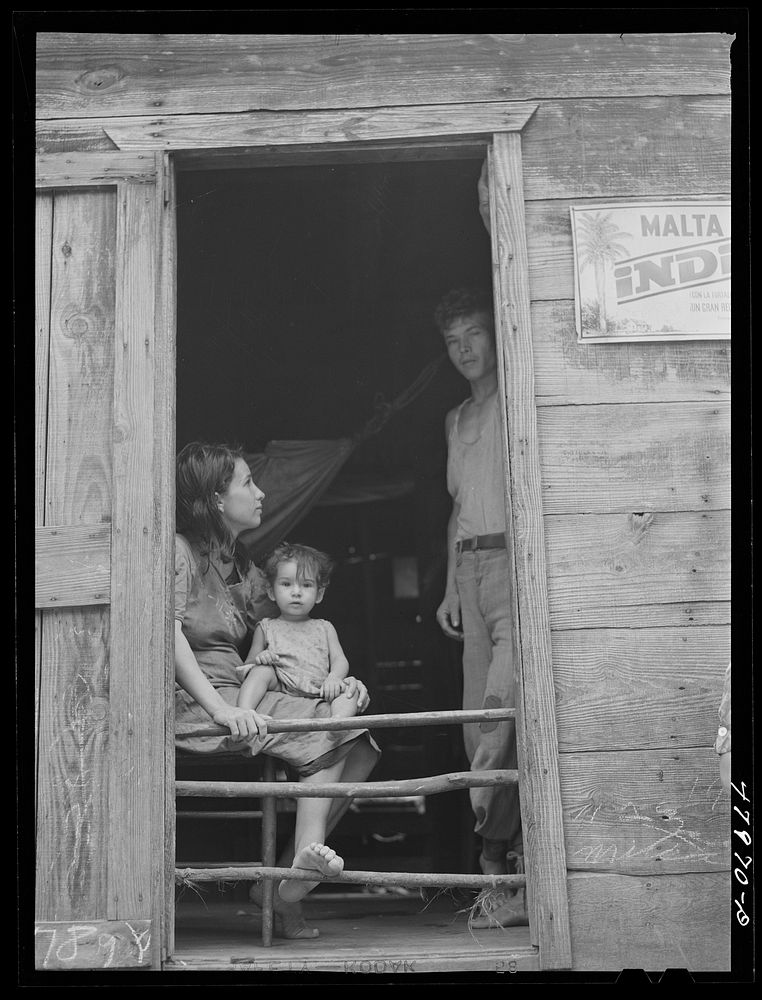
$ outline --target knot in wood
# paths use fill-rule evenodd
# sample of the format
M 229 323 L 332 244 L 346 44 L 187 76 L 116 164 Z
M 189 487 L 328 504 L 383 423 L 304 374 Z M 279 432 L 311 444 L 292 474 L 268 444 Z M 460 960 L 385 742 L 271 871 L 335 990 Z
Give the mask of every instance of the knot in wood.
M 75 339 L 81 339 L 86 335 L 90 327 L 90 322 L 85 314 L 79 313 L 69 317 L 64 321 L 65 333 L 67 337 Z
M 114 86 L 122 80 L 124 76 L 123 72 L 118 66 L 110 65 L 87 71 L 79 76 L 75 82 L 84 89 L 90 91 L 101 91 L 106 90 Z
M 634 512 L 629 515 L 628 519 L 630 528 L 636 541 L 643 537 L 646 531 L 653 521 L 654 517 L 653 512 Z

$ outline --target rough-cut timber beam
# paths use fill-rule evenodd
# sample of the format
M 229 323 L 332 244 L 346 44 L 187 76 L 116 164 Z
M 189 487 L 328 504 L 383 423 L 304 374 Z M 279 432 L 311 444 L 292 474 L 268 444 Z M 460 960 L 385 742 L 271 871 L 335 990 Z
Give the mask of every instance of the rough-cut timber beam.
M 443 775 L 396 781 L 355 783 L 345 782 L 306 783 L 285 781 L 267 782 L 196 781 L 182 780 L 176 782 L 176 792 L 177 796 L 234 798 L 247 797 L 310 798 L 319 797 L 346 798 L 395 797 L 405 795 L 427 795 L 474 787 L 488 787 L 517 782 L 516 770 L 485 770 L 476 772 L 456 772 Z
M 341 731 L 358 729 L 395 728 L 491 721 L 502 721 L 516 717 L 514 708 L 495 709 L 439 711 L 360 716 L 352 718 L 300 719 L 290 720 L 271 720 L 268 724 L 268 733 L 327 731 Z M 210 723 L 194 728 L 183 728 L 182 735 L 186 738 L 193 736 L 214 736 L 229 735 L 228 730 Z
M 89 122 L 91 130 L 101 129 L 121 151 L 132 151 L 271 146 L 299 143 L 341 143 L 374 140 L 407 139 L 486 134 L 494 132 L 520 131 L 535 111 L 537 104 L 518 102 L 489 102 L 458 105 L 429 105 L 410 107 L 363 108 L 335 111 L 253 112 L 100 118 Z M 39 122 L 42 135 L 49 135 L 54 126 L 57 135 L 82 129 L 79 119 Z
M 300 880 L 308 877 L 310 881 L 333 882 L 374 885 L 418 887 L 422 886 L 474 888 L 520 887 L 526 884 L 525 874 L 496 875 L 389 872 L 359 871 L 345 871 L 334 877 L 323 876 L 311 870 L 257 866 L 224 866 L 201 868 L 188 867 L 176 869 L 175 878 L 178 883 L 187 882 L 268 881 L 273 879 Z

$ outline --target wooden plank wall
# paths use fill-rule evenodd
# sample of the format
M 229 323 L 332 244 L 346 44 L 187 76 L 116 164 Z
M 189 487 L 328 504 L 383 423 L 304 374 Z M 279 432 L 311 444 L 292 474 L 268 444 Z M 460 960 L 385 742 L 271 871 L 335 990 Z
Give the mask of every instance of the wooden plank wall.
M 598 97 L 592 92 L 569 101 L 542 101 L 523 135 L 538 430 L 542 474 L 551 630 L 574 967 L 727 969 L 729 962 L 729 802 L 720 784 L 713 743 L 724 669 L 729 657 L 729 454 L 729 343 L 720 341 L 665 344 L 577 345 L 574 321 L 573 266 L 569 206 L 650 197 L 729 196 L 729 108 L 725 95 L 697 89 L 685 78 L 680 93 L 665 96 L 657 73 L 653 95 Z
M 280 36 L 39 34 L 36 94 L 40 151 L 114 149 L 104 120 L 127 116 L 151 138 L 153 118 L 256 111 L 301 112 L 403 106 L 524 100 L 540 103 L 522 138 L 535 370 L 561 778 L 565 819 L 573 961 L 576 968 L 660 967 L 725 968 L 728 962 L 727 811 L 711 749 L 724 666 L 729 654 L 728 451 L 729 345 L 722 342 L 578 346 L 574 329 L 572 249 L 568 208 L 616 199 L 729 195 L 729 48 L 732 38 L 719 32 L 697 34 Z M 99 609 L 88 609 L 89 621 L 58 626 L 91 644 L 76 706 L 93 704 L 104 624 Z M 94 511 L 103 478 L 97 459 L 86 478 L 67 465 L 64 441 L 54 444 L 65 495 Z M 80 774 L 99 761 L 88 726 L 75 721 Z M 62 884 L 64 899 L 53 914 L 53 896 L 47 900 L 47 919 L 67 919 L 71 891 Z M 55 869 L 54 849 L 62 818 L 52 814 L 47 863 Z M 51 381 L 59 375 L 57 332 L 51 327 Z M 87 337 L 69 338 L 68 347 L 87 346 Z M 53 266 L 52 311 L 58 309 Z M 86 849 L 104 851 L 96 836 Z
M 490 34 L 276 35 L 91 34 L 41 33 L 37 38 L 37 117 L 51 119 L 108 117 L 272 110 L 357 108 L 469 102 L 589 97 L 649 97 L 654 94 L 728 94 L 728 38 L 717 33 L 685 34 Z
M 106 187 L 60 187 L 38 194 L 36 347 L 37 459 L 36 603 L 37 609 L 37 848 L 36 913 L 39 934 L 64 933 L 71 920 L 81 923 L 73 930 L 101 934 L 108 946 L 79 959 L 111 965 L 122 921 L 136 921 L 135 928 L 160 915 L 163 902 L 164 848 L 164 698 L 173 517 L 169 505 L 171 431 L 163 415 L 173 413 L 172 328 L 168 322 L 155 334 L 155 310 L 164 290 L 157 285 L 157 244 L 167 238 L 157 227 L 161 211 L 156 185 L 156 160 L 152 154 L 153 177 Z M 161 934 L 142 931 L 120 958 L 120 964 L 160 965 Z M 47 967 L 61 959 L 65 967 L 82 942 L 78 938 L 45 952 Z M 161 268 L 165 279 L 171 274 L 172 257 Z M 165 304 L 162 319 L 172 315 Z
M 40 219 L 51 220 L 45 247 L 38 245 L 37 276 L 41 287 L 49 286 L 48 350 L 40 355 L 40 364 L 47 358 L 47 377 L 38 383 L 38 455 L 45 468 L 41 524 L 106 526 L 111 519 L 116 198 L 113 192 L 61 192 L 39 195 Z M 109 643 L 110 615 L 107 605 L 40 611 L 39 730 L 38 755 L 36 916 L 38 920 L 54 921 L 106 917 L 108 832 L 106 803 L 108 792 Z
M 40 194 L 36 200 L 35 213 L 35 446 L 35 528 L 44 526 L 45 496 L 45 477 L 47 442 L 46 438 L 48 375 L 50 347 L 50 293 L 52 242 L 53 198 L 51 194 Z M 39 701 L 42 630 L 42 612 L 35 611 L 35 733 L 39 735 Z M 35 777 L 38 765 L 38 747 L 35 741 Z

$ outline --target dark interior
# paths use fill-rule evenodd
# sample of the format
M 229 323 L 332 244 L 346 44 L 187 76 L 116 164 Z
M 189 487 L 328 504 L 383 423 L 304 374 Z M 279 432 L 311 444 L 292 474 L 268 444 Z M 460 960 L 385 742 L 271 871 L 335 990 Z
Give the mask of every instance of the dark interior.
M 384 403 L 397 398 L 444 349 L 431 317 L 438 298 L 455 285 L 491 283 L 490 241 L 478 214 L 476 192 L 480 160 L 456 160 L 189 171 L 178 175 L 178 287 L 177 447 L 195 439 L 238 443 L 248 452 L 260 451 L 269 440 L 345 437 L 361 430 Z M 326 549 L 339 564 L 319 613 L 334 622 L 353 671 L 369 685 L 373 714 L 460 708 L 460 647 L 443 637 L 433 617 L 444 590 L 446 524 L 451 504 L 445 487 L 446 447 L 443 428 L 446 411 L 467 395 L 467 387 L 445 359 L 424 391 L 354 450 L 331 490 L 289 534 L 289 539 Z M 356 802 L 331 840 L 350 868 L 477 872 L 467 792 L 434 795 L 422 802 Z M 385 780 L 467 769 L 458 726 L 377 730 L 384 754 L 372 779 Z M 178 818 L 178 863 L 255 859 L 258 824 L 240 819 L 222 838 L 216 825 Z M 284 838 L 290 827 L 284 816 L 278 828 Z

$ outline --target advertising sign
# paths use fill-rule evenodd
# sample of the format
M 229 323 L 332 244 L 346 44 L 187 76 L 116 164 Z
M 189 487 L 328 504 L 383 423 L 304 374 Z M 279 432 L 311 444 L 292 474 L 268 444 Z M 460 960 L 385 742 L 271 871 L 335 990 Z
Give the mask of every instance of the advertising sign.
M 731 268 L 730 201 L 681 201 L 608 204 L 570 208 L 574 255 L 576 323 L 578 341 L 595 343 L 697 339 L 729 339 L 731 310 L 730 287 Z

